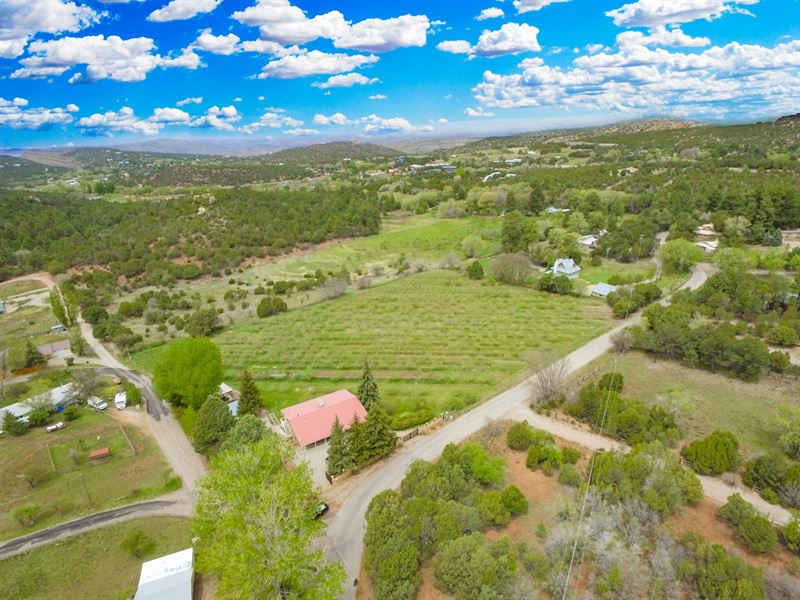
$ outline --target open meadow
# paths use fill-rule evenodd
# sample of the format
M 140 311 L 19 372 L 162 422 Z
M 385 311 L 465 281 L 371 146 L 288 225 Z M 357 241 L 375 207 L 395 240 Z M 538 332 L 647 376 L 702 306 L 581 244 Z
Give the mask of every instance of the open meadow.
M 86 514 L 126 504 L 171 491 L 180 487 L 155 442 L 134 426 L 122 426 L 108 415 L 89 409 L 81 409 L 78 418 L 59 431 L 48 433 L 42 428 L 31 428 L 21 436 L 3 435 L 0 439 L 0 539 L 12 538 Z M 91 451 L 108 447 L 112 457 L 95 463 L 88 457 Z M 24 518 L 18 511 L 26 506 L 32 510 Z
M 703 437 L 716 430 L 730 430 L 741 443 L 743 454 L 748 457 L 776 449 L 779 430 L 775 423 L 780 404 L 800 405 L 798 381 L 765 374 L 759 382 L 746 382 L 703 370 L 686 367 L 675 361 L 654 359 L 640 352 L 624 353 L 619 359 L 618 370 L 624 377 L 623 395 L 640 399 L 650 404 L 658 404 L 677 414 L 687 440 Z M 601 374 L 614 370 L 614 355 L 607 354 L 595 361 L 575 377 L 575 381 L 596 380 Z
M 537 361 L 565 354 L 611 327 L 610 312 L 603 301 L 551 295 L 529 289 L 470 281 L 462 274 L 449 271 L 433 271 L 413 275 L 364 291 L 266 319 L 234 325 L 213 339 L 222 351 L 227 381 L 235 384 L 244 369 L 251 371 L 257 379 L 270 411 L 343 387 L 355 390 L 364 361 L 368 360 L 378 380 L 385 408 L 395 415 L 429 408 L 437 412 L 471 405 L 510 385 Z M 134 355 L 134 364 L 152 371 L 164 347 L 157 347 Z
M 22 280 L 18 281 L 15 281 L 0 283 L 0 300 L 2 300 L 15 295 L 28 293 L 37 290 L 42 289 L 46 286 L 42 282 L 35 280 Z
M 142 562 L 183 549 L 191 545 L 188 519 L 160 517 L 134 520 L 94 530 L 0 561 L 0 597 L 21 600 L 51 600 L 57 598 L 76 598 L 112 600 L 126 600 L 132 597 L 136 589 Z M 135 529 L 143 532 L 151 547 L 139 558 L 121 546 L 123 541 Z

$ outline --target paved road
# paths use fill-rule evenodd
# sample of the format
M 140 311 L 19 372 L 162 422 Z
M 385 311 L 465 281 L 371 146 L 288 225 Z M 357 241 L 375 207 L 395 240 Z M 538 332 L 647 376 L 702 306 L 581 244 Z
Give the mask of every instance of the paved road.
M 322 544 L 331 559 L 341 561 L 347 571 L 349 582 L 358 576 L 363 548 L 363 538 L 365 527 L 365 516 L 370 500 L 381 491 L 398 487 L 408 467 L 415 460 L 435 460 L 447 444 L 460 442 L 488 424 L 528 405 L 531 395 L 531 378 L 483 403 L 429 435 L 421 436 L 410 440 L 388 459 L 380 462 L 360 474 L 333 487 L 327 494 L 338 508 L 327 520 L 328 530 Z M 639 313 L 622 322 L 611 330 L 580 347 L 565 358 L 568 373 L 573 374 L 612 348 L 612 338 L 617 333 L 642 319 Z M 552 428 L 555 435 L 569 439 L 569 435 L 579 435 L 582 441 L 574 440 L 593 448 L 595 443 L 603 447 L 619 447 L 618 443 L 570 426 L 561 422 L 546 423 L 537 421 L 537 426 L 547 429 Z M 702 264 L 695 267 L 690 278 L 682 287 L 692 289 L 699 288 L 714 271 L 712 265 Z M 356 592 L 347 585 L 345 597 L 352 598 Z
M 0 560 L 25 552 L 34 548 L 90 530 L 140 517 L 173 516 L 189 517 L 192 513 L 192 505 L 186 502 L 180 491 L 158 500 L 147 501 L 105 511 L 90 515 L 21 537 L 0 544 Z

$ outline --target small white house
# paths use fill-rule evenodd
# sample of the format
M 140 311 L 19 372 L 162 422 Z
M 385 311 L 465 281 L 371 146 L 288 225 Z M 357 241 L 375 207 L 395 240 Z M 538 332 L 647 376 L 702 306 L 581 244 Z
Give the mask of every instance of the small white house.
M 554 276 L 564 276 L 570 279 L 576 279 L 581 271 L 581 267 L 575 263 L 573 259 L 569 258 L 564 258 L 562 259 L 557 259 L 554 263 L 551 271 Z
M 603 282 L 595 284 L 592 288 L 591 293 L 592 296 L 606 298 L 611 293 L 616 291 L 617 287 L 613 285 Z
M 551 206 L 546 209 L 546 213 L 550 215 L 558 214 L 562 213 L 566 213 L 570 212 L 570 209 L 566 208 L 558 208 Z
M 126 408 L 127 404 L 127 395 L 125 391 L 120 391 L 115 394 L 114 398 L 114 402 L 115 406 L 118 410 L 122 410 Z
M 699 247 L 709 254 L 714 253 L 718 248 L 719 244 L 719 240 L 702 240 L 704 241 L 699 241 L 694 244 Z
M 598 236 L 592 235 L 588 235 L 577 238 L 577 244 L 590 248 L 594 248 L 599 240 Z
M 719 237 L 721 234 L 717 231 L 712 223 L 703 224 L 696 228 L 695 234 L 700 237 Z
M 194 556 L 192 547 L 187 549 L 149 561 L 143 563 L 138 586 L 134 600 L 192 600 L 193 596 L 194 578 L 193 564 Z

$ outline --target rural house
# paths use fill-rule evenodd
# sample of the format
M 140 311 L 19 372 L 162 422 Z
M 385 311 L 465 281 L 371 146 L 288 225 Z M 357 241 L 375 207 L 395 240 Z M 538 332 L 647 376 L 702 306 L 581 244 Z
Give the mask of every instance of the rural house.
M 192 600 L 194 580 L 193 562 L 194 558 L 193 548 L 188 548 L 178 552 L 151 560 L 143 562 L 137 590 L 133 600 Z
M 362 420 L 366 419 L 367 413 L 357 396 L 344 389 L 282 409 L 283 419 L 281 425 L 285 432 L 294 436 L 298 444 L 302 447 L 312 446 L 328 439 L 334 423 L 337 418 L 344 429 L 349 429 L 355 418 Z
M 564 276 L 570 279 L 576 279 L 581 271 L 581 267 L 575 263 L 573 259 L 569 258 L 563 258 L 555 261 L 551 270 L 554 276 Z

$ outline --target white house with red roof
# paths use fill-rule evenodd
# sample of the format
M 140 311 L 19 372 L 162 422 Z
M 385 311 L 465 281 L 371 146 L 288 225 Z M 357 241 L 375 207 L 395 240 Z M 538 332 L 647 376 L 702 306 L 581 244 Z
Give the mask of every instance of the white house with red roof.
M 342 428 L 348 430 L 356 417 L 360 421 L 366 420 L 367 412 L 357 397 L 347 390 L 342 389 L 335 392 L 282 409 L 283 419 L 281 425 L 285 432 L 294 436 L 298 444 L 302 447 L 312 446 L 328 439 L 337 416 Z

